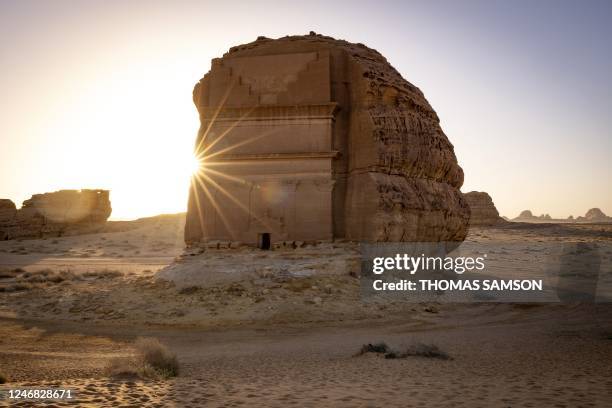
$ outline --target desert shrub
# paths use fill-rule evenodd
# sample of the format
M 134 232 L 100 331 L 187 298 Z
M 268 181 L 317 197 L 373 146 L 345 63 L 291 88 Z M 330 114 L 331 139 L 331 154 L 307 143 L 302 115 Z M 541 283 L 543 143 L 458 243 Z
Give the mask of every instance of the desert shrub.
M 30 290 L 34 287 L 29 283 L 25 283 L 19 282 L 13 284 L 4 286 L 0 286 L 0 292 L 13 292 Z
M 53 271 L 50 269 L 44 269 L 36 271 L 28 272 L 23 273 L 20 277 L 21 280 L 32 283 L 37 283 L 46 282 L 48 276 L 53 274 Z
M 140 368 L 133 359 L 121 358 L 113 358 L 106 367 L 106 371 L 107 375 L 117 378 L 123 378 L 127 379 L 136 378 L 141 378 L 142 376 Z
M 20 274 L 25 272 L 25 270 L 21 268 L 19 268 L 7 269 L 4 268 L 0 269 L 0 279 L 4 279 L 13 278 Z
M 23 273 L 19 278 L 21 281 L 31 283 L 60 283 L 67 280 L 72 280 L 76 279 L 76 275 L 72 271 L 67 269 L 63 270 L 55 271 L 51 269 L 43 269 L 36 271 Z
M 451 360 L 452 358 L 445 352 L 439 349 L 439 347 L 433 344 L 428 344 L 418 343 L 410 345 L 403 350 L 396 350 L 389 348 L 386 344 L 381 342 L 382 343 L 370 344 L 364 344 L 356 355 L 358 356 L 367 353 L 374 353 L 383 354 L 386 359 L 400 359 L 410 357 L 416 357 L 435 358 L 445 360 Z
M 0 269 L 0 279 L 7 279 L 14 278 L 17 274 L 14 270 L 2 269 Z
M 6 376 L 2 373 L 0 371 L 0 384 L 4 384 L 8 382 L 8 380 Z
M 382 354 L 386 353 L 390 351 L 390 349 L 386 343 L 382 342 L 372 344 L 370 343 L 362 345 L 361 349 L 360 350 L 357 354 L 358 355 L 362 355 L 368 353 L 382 353 Z
M 108 279 L 115 278 L 123 275 L 122 274 L 119 270 L 101 269 L 103 270 L 90 271 L 84 272 L 82 276 L 87 278 Z
M 167 347 L 160 343 L 157 339 L 149 338 L 137 338 L 135 345 L 145 366 L 147 366 L 153 369 L 163 377 L 173 377 L 178 375 L 179 371 L 179 366 L 177 358 L 175 354 L 169 351 Z
M 137 353 L 134 358 L 124 359 L 112 359 L 107 367 L 107 372 L 110 376 L 117 377 L 125 377 L 129 378 L 134 377 L 143 378 L 168 378 L 177 376 L 179 373 L 179 364 L 175 354 L 157 340 L 152 338 L 138 338 L 135 343 Z
M 190 287 L 185 287 L 179 290 L 178 294 L 189 295 L 197 292 L 202 289 L 200 288 L 202 287 L 197 286 L 188 286 Z
M 402 352 L 395 352 L 393 351 L 384 356 L 387 358 L 404 358 L 413 356 L 429 358 L 436 358 L 446 360 L 448 360 L 452 358 L 445 352 L 439 349 L 439 347 L 433 344 L 428 344 L 418 343 L 409 346 Z
M 46 281 L 52 283 L 60 283 L 67 280 L 71 280 L 75 279 L 75 275 L 71 271 L 63 270 L 59 272 L 48 276 Z

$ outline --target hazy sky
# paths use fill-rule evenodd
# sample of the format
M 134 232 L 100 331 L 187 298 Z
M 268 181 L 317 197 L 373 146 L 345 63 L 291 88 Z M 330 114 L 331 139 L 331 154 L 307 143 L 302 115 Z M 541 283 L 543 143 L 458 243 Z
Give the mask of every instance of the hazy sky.
M 221 56 L 230 46 L 252 41 L 261 34 L 270 37 L 316 32 L 365 44 L 380 51 L 405 78 L 422 89 L 439 116 L 466 176 L 463 191 L 489 191 L 502 215 L 513 217 L 525 209 L 558 217 L 583 215 L 592 206 L 612 214 L 612 1 L 451 1 L 415 2 L 365 1 L 190 2 L 170 1 L 0 1 L 0 198 L 12 198 L 18 205 L 32 194 L 66 188 L 110 188 L 115 220 L 185 210 L 192 148 L 199 121 L 191 99 L 193 85 L 209 70 L 211 58 Z

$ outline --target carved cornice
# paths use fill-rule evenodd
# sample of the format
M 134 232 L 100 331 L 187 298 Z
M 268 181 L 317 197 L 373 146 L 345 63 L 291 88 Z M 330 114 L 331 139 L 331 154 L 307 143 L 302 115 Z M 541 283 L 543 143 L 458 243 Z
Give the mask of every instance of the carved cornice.
M 213 120 L 218 121 L 270 120 L 312 119 L 334 119 L 334 115 L 339 109 L 338 104 L 334 102 L 333 103 L 310 105 L 290 105 L 286 106 L 280 105 L 260 105 L 252 107 L 224 107 L 220 109 L 217 107 L 199 107 L 200 118 L 203 123 Z
M 249 154 L 224 154 L 214 155 L 210 162 L 205 162 L 205 165 L 214 165 L 215 163 L 229 161 L 252 161 L 275 160 L 316 159 L 336 158 L 340 155 L 339 151 L 330 151 L 328 152 L 310 152 L 288 153 Z

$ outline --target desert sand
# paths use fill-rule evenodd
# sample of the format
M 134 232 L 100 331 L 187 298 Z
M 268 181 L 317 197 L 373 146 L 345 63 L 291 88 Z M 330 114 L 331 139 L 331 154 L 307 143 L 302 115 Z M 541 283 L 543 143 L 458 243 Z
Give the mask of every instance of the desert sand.
M 197 249 L 185 250 L 183 242 L 184 215 L 167 215 L 132 223 L 111 223 L 105 232 L 81 236 L 0 242 L 0 371 L 9 381 L 0 387 L 64 387 L 74 391 L 75 400 L 39 403 L 43 406 L 62 406 L 77 403 L 82 406 L 442 406 L 607 407 L 612 402 L 612 308 L 609 303 L 592 304 L 526 303 L 434 303 L 422 304 L 361 299 L 355 267 L 359 250 L 348 243 L 277 251 L 219 250 L 202 254 Z M 539 263 L 546 245 L 569 242 L 597 243 L 607 249 L 612 241 L 612 226 L 593 224 L 570 225 L 509 223 L 496 227 L 471 229 L 465 244 L 496 243 L 507 262 Z M 106 372 L 110 361 L 132 356 L 136 337 L 156 337 L 179 357 L 180 375 L 174 379 L 117 378 Z M 381 341 L 398 348 L 415 343 L 434 344 L 450 356 L 451 360 L 413 356 L 402 359 L 386 359 L 376 354 L 356 355 L 362 345 Z M 160 279 L 181 270 L 190 272 L 189 279 L 171 281 Z M 197 268 L 207 266 L 213 273 L 198 277 Z M 222 259 L 235 267 L 219 268 Z M 12 406 L 31 406 L 31 402 L 21 401 Z M 612 254 L 604 250 L 601 257 L 607 260 Z

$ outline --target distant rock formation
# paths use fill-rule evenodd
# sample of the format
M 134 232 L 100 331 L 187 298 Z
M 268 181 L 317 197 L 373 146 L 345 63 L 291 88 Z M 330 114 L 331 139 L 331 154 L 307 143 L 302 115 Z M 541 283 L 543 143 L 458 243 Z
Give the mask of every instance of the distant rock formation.
M 470 226 L 490 226 L 506 222 L 500 216 L 489 194 L 485 192 L 472 191 L 463 195 L 468 203 L 471 211 L 471 215 L 469 223 Z
M 13 202 L 7 199 L 0 199 L 0 240 L 5 240 L 19 238 L 38 238 L 80 234 L 94 232 L 102 228 L 105 224 L 112 211 L 109 196 L 109 190 L 61 190 L 56 192 L 34 195 L 28 200 L 24 201 L 22 208 L 18 210 Z
M 590 208 L 586 213 L 584 217 L 578 217 L 576 220 L 579 222 L 612 222 L 612 217 L 607 216 L 601 209 L 597 208 Z
M 571 215 L 564 219 L 554 219 L 548 214 L 543 214 L 539 216 L 534 216 L 531 211 L 527 210 L 521 212 L 520 215 L 512 220 L 518 222 L 540 222 L 547 223 L 545 222 L 564 223 L 612 223 L 612 217 L 609 217 L 598 208 L 593 208 L 588 210 L 585 216 L 574 217 Z
M 220 58 L 213 58 L 210 71 L 195 85 L 193 96 L 201 124 L 196 143 L 196 154 L 209 157 L 201 170 L 201 177 L 192 179 L 185 232 L 186 243 L 233 241 L 266 247 L 281 241 L 345 239 L 370 242 L 415 241 L 419 242 L 462 241 L 467 234 L 469 208 L 460 191 L 464 175 L 455 155 L 453 146 L 441 128 L 439 118 L 419 88 L 405 80 L 380 53 L 366 46 L 312 33 L 304 36 L 289 36 L 277 39 L 260 37 L 254 42 L 233 47 Z
M 552 220 L 551 216 L 548 214 L 541 214 L 540 216 L 536 216 L 529 210 L 525 210 L 520 213 L 518 217 L 517 217 L 512 221 L 527 222 L 536 222 L 540 221 L 540 222 Z
M 530 210 L 523 210 L 516 219 L 534 219 L 536 218 Z
M 512 221 L 525 222 L 533 222 L 538 219 L 536 218 L 530 210 L 523 210 L 516 218 L 512 219 Z

